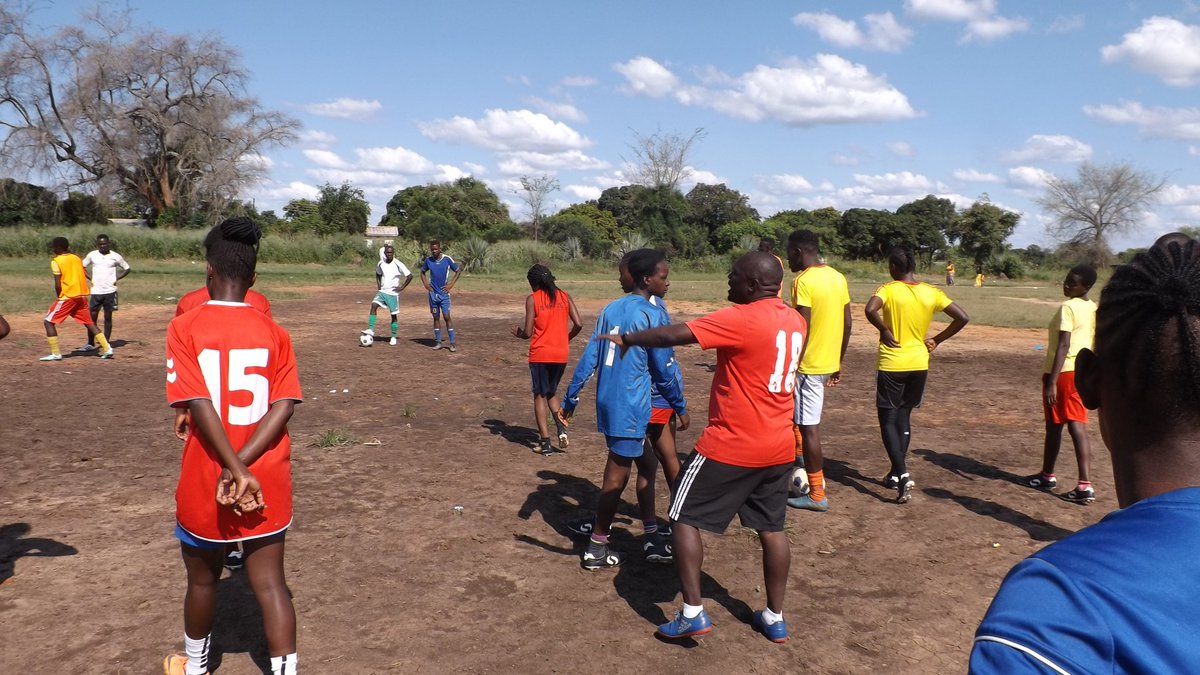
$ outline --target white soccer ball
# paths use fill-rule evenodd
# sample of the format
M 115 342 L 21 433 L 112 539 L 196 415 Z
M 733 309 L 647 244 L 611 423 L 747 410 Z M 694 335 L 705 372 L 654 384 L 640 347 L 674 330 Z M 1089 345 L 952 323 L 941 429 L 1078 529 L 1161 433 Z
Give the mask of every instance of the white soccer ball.
M 374 339 L 372 335 L 364 333 L 360 335 L 360 345 L 364 347 L 369 347 L 373 345 Z
M 810 490 L 810 485 L 806 469 L 797 467 L 793 472 L 791 489 L 790 490 L 793 496 L 801 496 L 809 494 Z

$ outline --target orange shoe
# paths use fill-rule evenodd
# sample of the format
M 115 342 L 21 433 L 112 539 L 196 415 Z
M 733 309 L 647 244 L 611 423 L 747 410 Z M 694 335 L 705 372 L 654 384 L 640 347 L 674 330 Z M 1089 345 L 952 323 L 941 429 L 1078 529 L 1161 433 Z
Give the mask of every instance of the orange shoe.
M 172 654 L 165 657 L 163 664 L 163 671 L 164 675 L 186 675 L 186 665 L 188 661 L 186 655 L 180 654 Z

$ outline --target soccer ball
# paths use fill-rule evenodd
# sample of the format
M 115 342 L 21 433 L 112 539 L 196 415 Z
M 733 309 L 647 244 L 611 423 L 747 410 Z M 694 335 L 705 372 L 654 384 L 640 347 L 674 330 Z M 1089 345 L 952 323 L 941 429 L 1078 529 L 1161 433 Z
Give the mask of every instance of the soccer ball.
M 364 347 L 368 347 L 372 346 L 374 341 L 374 337 L 369 334 L 364 333 L 359 336 L 360 345 Z
M 793 496 L 801 496 L 809 494 L 810 490 L 810 486 L 807 473 L 804 468 L 796 467 L 793 472 L 792 481 L 790 491 Z

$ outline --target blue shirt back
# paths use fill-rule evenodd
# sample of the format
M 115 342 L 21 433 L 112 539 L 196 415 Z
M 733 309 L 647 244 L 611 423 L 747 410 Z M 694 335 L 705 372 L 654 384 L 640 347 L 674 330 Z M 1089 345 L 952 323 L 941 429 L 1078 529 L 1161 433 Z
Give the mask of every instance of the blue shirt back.
M 1005 579 L 977 631 L 970 662 L 970 673 L 1194 673 L 1200 665 L 1200 524 L 1200 488 L 1187 488 L 1145 499 L 1105 517 L 1102 521 L 1043 549 L 1016 565 Z
M 435 260 L 429 255 L 422 261 L 420 269 L 424 272 L 429 272 L 430 278 L 430 285 L 435 293 L 443 293 L 448 276 L 449 271 L 458 271 L 460 267 L 449 255 L 443 254 L 440 259 Z
M 641 438 L 645 435 L 651 412 L 651 385 L 658 386 L 669 406 L 681 415 L 687 412 L 677 365 L 672 372 L 673 350 L 630 347 L 622 357 L 619 346 L 596 338 L 605 334 L 621 335 L 666 325 L 667 319 L 663 311 L 639 295 L 631 294 L 610 303 L 603 309 L 575 371 L 562 405 L 565 412 L 572 413 L 578 404 L 580 392 L 594 374 L 597 379 L 596 403 L 598 431 L 606 435 L 627 438 Z
M 663 348 L 670 353 L 670 358 L 667 365 L 670 372 L 670 377 L 678 383 L 680 395 L 683 393 L 683 384 L 681 372 L 678 363 L 675 359 L 673 347 Z M 655 409 L 668 409 L 672 407 L 658 386 L 652 384 L 652 396 L 651 407 Z M 663 299 L 652 295 L 649 299 L 650 303 L 659 309 L 663 315 L 663 326 L 671 323 L 670 316 Z

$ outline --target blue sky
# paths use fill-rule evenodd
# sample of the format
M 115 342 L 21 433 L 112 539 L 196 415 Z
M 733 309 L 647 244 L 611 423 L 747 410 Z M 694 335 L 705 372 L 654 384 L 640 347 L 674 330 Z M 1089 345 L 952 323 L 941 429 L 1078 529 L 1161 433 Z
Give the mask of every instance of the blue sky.
M 929 194 L 948 197 L 964 208 L 985 192 L 995 203 L 1024 214 L 1012 243 L 1048 245 L 1044 216 L 1033 201 L 1047 175 L 1072 176 L 1079 162 L 1126 162 L 1167 178 L 1168 186 L 1140 232 L 1113 241 L 1117 248 L 1145 244 L 1160 233 L 1200 222 L 1200 5 L 1190 1 L 1134 2 L 973 0 L 914 0 L 838 3 L 693 1 L 627 2 L 327 2 L 283 0 L 181 2 L 129 0 L 138 21 L 173 32 L 214 33 L 241 52 L 253 96 L 303 122 L 300 141 L 266 153 L 271 179 L 247 192 L 260 209 L 279 208 L 291 198 L 314 196 L 318 185 L 348 181 L 365 191 L 377 222 L 389 197 L 403 187 L 473 175 L 493 188 L 518 220 L 527 214 L 516 192 L 520 175 L 554 174 L 562 188 L 552 196 L 556 207 L 595 198 L 607 187 L 625 184 L 634 133 L 706 131 L 691 156 L 692 182 L 723 183 L 747 195 L 763 217 L 791 208 L 894 208 Z M 49 26 L 74 20 L 89 3 L 62 0 L 41 5 L 36 20 Z

